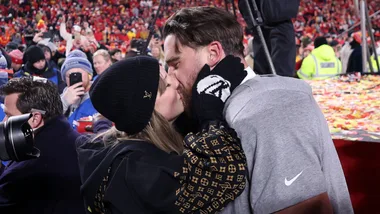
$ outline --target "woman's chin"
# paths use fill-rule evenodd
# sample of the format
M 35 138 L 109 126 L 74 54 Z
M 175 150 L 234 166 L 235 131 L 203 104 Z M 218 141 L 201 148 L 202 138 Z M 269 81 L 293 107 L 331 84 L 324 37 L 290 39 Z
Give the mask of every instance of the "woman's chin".
M 177 119 L 184 111 L 181 112 L 174 117 L 168 118 L 166 118 L 170 124 L 174 123 Z

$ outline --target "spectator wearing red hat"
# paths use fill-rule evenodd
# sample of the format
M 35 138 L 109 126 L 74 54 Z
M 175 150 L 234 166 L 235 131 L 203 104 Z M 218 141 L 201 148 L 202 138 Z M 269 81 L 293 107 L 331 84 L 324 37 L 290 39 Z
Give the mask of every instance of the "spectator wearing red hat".
M 15 73 L 19 71 L 20 71 L 21 68 L 23 63 L 23 53 L 19 50 L 18 49 L 11 51 L 8 55 L 11 57 L 12 61 L 11 68 L 13 69 L 13 73 Z
M 357 32 L 352 35 L 353 39 L 350 43 L 352 53 L 351 53 L 347 63 L 347 73 L 363 72 L 362 63 L 362 50 L 361 45 L 362 41 L 361 36 L 361 32 Z

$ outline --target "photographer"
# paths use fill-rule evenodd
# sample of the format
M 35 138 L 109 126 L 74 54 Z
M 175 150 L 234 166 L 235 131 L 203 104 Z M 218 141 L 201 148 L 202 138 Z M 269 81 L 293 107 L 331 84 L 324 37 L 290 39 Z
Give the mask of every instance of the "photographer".
M 295 75 L 295 65 L 296 49 L 294 28 L 291 19 L 297 16 L 300 0 L 292 0 L 288 1 L 278 0 L 253 0 L 256 2 L 258 9 L 262 16 L 263 22 L 262 31 L 272 59 L 275 68 L 278 75 L 294 77 Z M 247 24 L 247 28 L 252 31 L 254 31 L 253 52 L 255 53 L 255 73 L 260 74 L 269 74 L 270 72 L 269 64 L 264 53 L 264 48 L 258 34 L 255 29 L 248 12 L 249 7 L 255 17 L 252 0 L 248 0 L 250 6 L 246 5 L 246 0 L 239 0 L 239 8 Z
M 140 39 L 133 39 L 130 44 L 130 50 L 126 53 L 125 58 L 127 58 L 134 57 L 139 55 L 143 46 L 144 41 Z
M 34 115 L 28 120 L 29 124 L 34 130 L 35 145 L 40 151 L 40 158 L 19 162 L 11 161 L 6 168 L 1 167 L 3 171 L 0 175 L 0 213 L 15 213 L 19 214 L 26 213 L 84 213 L 83 202 L 79 190 L 81 184 L 77 162 L 77 157 L 74 145 L 75 141 L 79 134 L 72 130 L 66 119 L 62 113 L 62 105 L 57 88 L 52 82 L 42 78 L 42 80 L 35 80 L 29 77 L 23 77 L 10 80 L 7 84 L 2 87 L 0 91 L 5 98 L 4 109 L 6 116 L 5 121 L 8 117 L 30 113 Z

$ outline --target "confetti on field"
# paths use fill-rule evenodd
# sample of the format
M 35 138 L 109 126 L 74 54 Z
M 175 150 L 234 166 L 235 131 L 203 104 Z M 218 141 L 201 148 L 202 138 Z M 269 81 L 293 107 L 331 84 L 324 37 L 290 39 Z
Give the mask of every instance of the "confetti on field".
M 363 76 L 359 82 L 349 82 L 347 77 L 343 77 L 319 81 L 308 81 L 312 88 L 314 96 L 323 112 L 328 122 L 333 138 L 342 138 L 343 135 L 349 140 L 361 140 L 363 134 L 367 133 L 371 133 L 370 135 L 366 135 L 365 138 L 369 138 L 375 141 L 380 141 L 380 75 L 371 75 L 369 76 Z

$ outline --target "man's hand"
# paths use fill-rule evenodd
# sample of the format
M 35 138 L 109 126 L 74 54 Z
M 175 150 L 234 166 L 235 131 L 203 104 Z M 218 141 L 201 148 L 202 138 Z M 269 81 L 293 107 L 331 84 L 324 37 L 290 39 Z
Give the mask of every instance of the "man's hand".
M 82 87 L 83 83 L 81 82 L 80 82 L 68 87 L 68 88 L 63 94 L 63 99 L 65 99 L 66 103 L 70 105 L 72 105 L 78 102 L 85 93 L 85 90 L 83 86 Z
M 192 90 L 192 113 L 194 118 L 198 121 L 199 125 L 203 125 L 206 121 L 219 120 L 223 120 L 223 114 L 224 104 L 235 88 L 240 84 L 247 74 L 248 73 L 244 70 L 244 66 L 239 58 L 232 56 L 226 56 L 223 60 L 218 63 L 214 69 L 210 72 L 210 67 L 206 64 L 199 73 Z
M 247 73 L 244 69 L 244 66 L 241 62 L 240 58 L 228 55 L 216 65 L 214 69 L 210 70 L 209 66 L 205 65 L 199 73 L 196 82 L 195 80 L 196 89 L 199 94 L 203 93 L 215 96 L 222 100 L 222 102 L 225 102 L 232 92 L 243 80 L 246 77 Z
M 214 69 L 211 70 L 211 74 L 219 75 L 220 76 L 231 83 L 230 87 L 231 93 L 236 87 L 240 85 L 244 78 L 246 77 L 247 73 L 244 69 L 245 69 L 243 64 L 241 63 L 241 59 L 237 57 L 230 55 L 228 55 L 217 64 Z
M 33 39 L 33 42 L 37 43 L 43 39 L 42 36 L 43 36 L 43 32 L 40 32 L 36 34 L 35 35 Z
M 65 23 L 66 21 L 65 15 L 63 14 L 60 18 L 60 23 Z

